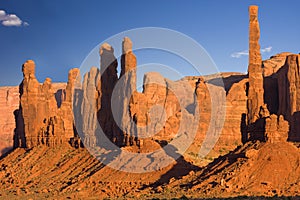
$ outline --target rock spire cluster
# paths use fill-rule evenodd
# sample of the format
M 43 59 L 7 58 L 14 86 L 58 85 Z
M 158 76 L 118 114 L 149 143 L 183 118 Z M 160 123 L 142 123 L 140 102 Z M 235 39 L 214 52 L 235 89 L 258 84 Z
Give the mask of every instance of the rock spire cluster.
M 14 138 L 14 147 L 25 147 L 29 148 L 40 145 L 54 146 L 58 144 L 72 142 L 76 137 L 74 130 L 74 122 L 72 112 L 72 107 L 74 88 L 75 80 L 80 71 L 76 68 L 70 70 L 66 88 L 61 93 L 61 97 L 56 98 L 55 94 L 52 87 L 52 82 L 50 78 L 46 78 L 43 84 L 39 83 L 35 76 L 35 64 L 33 60 L 28 60 L 22 65 L 23 80 L 19 87 L 20 93 L 20 104 L 17 116 L 16 117 L 17 126 Z M 57 106 L 61 103 L 60 107 Z
M 133 51 L 133 43 L 128 37 L 124 38 L 122 44 L 122 54 L 120 58 L 120 75 L 118 75 L 118 61 L 114 54 L 114 48 L 109 44 L 105 43 L 100 46 L 100 69 L 93 67 L 83 77 L 82 85 L 77 85 L 77 77 L 79 73 L 79 68 L 70 70 L 66 87 L 59 89 L 54 89 L 51 79 L 47 77 L 42 85 L 35 78 L 35 63 L 31 60 L 26 61 L 22 67 L 23 75 L 23 80 L 19 87 L 20 95 L 20 102 L 19 109 L 14 112 L 16 117 L 16 128 L 14 138 L 14 147 L 33 147 L 39 145 L 53 146 L 63 143 L 70 143 L 76 146 L 80 146 L 79 133 L 83 144 L 94 147 L 104 138 L 98 137 L 101 130 L 110 141 L 120 147 L 141 147 L 151 140 L 156 141 L 170 142 L 184 127 L 188 130 L 187 126 L 194 120 L 196 111 L 200 113 L 195 143 L 203 141 L 207 132 L 212 135 L 221 130 L 221 134 L 215 148 L 225 148 L 233 149 L 237 144 L 244 143 L 250 140 L 258 140 L 271 142 L 294 141 L 300 141 L 300 69 L 300 56 L 296 54 L 286 53 L 279 54 L 266 61 L 262 61 L 259 42 L 260 36 L 260 29 L 258 19 L 258 6 L 249 6 L 249 56 L 248 75 L 236 74 L 227 75 L 223 73 L 224 88 L 216 84 L 214 77 L 186 77 L 177 81 L 168 80 L 155 71 L 144 74 L 143 91 L 139 92 L 136 87 L 137 81 L 137 59 Z M 211 94 L 216 96 L 226 90 L 226 116 L 224 126 L 209 127 L 210 120 L 214 118 L 212 110 L 218 110 L 217 105 L 211 103 Z

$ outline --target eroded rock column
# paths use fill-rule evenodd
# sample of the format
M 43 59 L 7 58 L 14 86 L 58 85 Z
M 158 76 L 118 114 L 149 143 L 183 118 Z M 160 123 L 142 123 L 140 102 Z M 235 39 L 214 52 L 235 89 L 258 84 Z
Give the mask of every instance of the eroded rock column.
M 75 131 L 73 113 L 73 98 L 75 86 L 75 83 L 79 74 L 79 69 L 75 68 L 74 68 L 69 71 L 67 85 L 65 91 L 65 98 L 63 102 L 62 103 L 61 107 L 58 112 L 58 116 L 55 117 L 54 121 L 57 125 L 56 126 L 58 130 L 56 131 L 55 132 L 56 142 L 62 143 L 63 142 L 68 141 L 76 135 L 74 133 Z
M 98 100 L 101 96 L 100 85 L 100 72 L 98 68 L 94 67 L 92 67 L 89 72 L 84 75 L 83 85 L 82 86 L 83 96 L 81 112 L 82 116 L 82 131 L 84 135 L 83 142 L 85 145 L 92 146 L 90 147 L 96 146 L 97 142 L 96 141 L 97 125 L 98 122 L 97 118 L 98 104 L 99 104 Z
M 101 86 L 100 109 L 98 113 L 98 119 L 101 127 L 103 131 L 110 140 L 115 143 L 119 143 L 117 136 L 118 128 L 113 117 L 111 106 L 111 101 L 112 93 L 117 82 L 118 81 L 117 70 L 118 63 L 114 55 L 114 50 L 109 44 L 105 43 L 100 47 L 100 70 L 101 76 L 100 80 Z
M 264 96 L 263 80 L 262 61 L 259 42 L 260 36 L 260 31 L 258 19 L 258 6 L 249 6 L 249 19 L 250 17 L 249 24 L 249 63 L 248 70 L 249 78 L 248 101 L 247 103 L 248 107 L 248 122 L 249 124 L 253 123 L 260 118 L 259 111 L 260 113 L 260 108 L 264 103 L 264 99 L 263 94 Z
M 23 121 L 24 125 L 24 133 L 20 133 L 20 137 L 19 138 L 20 142 L 20 146 L 25 147 L 31 147 L 37 145 L 37 139 L 39 130 L 39 126 L 42 122 L 40 114 L 41 114 L 38 110 L 38 102 L 40 94 L 40 89 L 41 91 L 40 85 L 35 76 L 35 64 L 33 60 L 28 60 L 23 64 L 22 68 L 23 76 L 23 80 L 20 86 L 20 107 L 21 113 L 20 121 Z
M 123 38 L 122 47 L 121 68 L 121 72 L 119 80 L 121 82 L 118 84 L 119 88 L 120 102 L 120 118 L 119 118 L 122 131 L 124 137 L 123 142 L 126 146 L 128 144 L 132 145 L 137 143 L 137 131 L 133 121 L 130 115 L 130 101 L 131 97 L 136 90 L 136 63 L 137 65 L 136 57 L 132 51 L 132 41 L 127 37 Z

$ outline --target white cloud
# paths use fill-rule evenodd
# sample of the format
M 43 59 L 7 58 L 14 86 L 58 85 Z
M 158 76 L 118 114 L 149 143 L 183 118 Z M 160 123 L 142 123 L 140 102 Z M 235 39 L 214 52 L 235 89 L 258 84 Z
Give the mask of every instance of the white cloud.
M 23 22 L 17 15 L 13 14 L 7 14 L 4 10 L 0 10 L 0 23 L 4 26 L 27 26 L 30 25 L 26 22 Z
M 245 56 L 249 55 L 248 51 L 246 49 L 245 51 L 237 52 L 231 54 L 231 57 L 236 58 L 240 58 L 241 56 Z
M 271 52 L 272 48 L 270 45 L 269 47 L 268 47 L 261 49 L 262 54 L 263 53 L 267 52 Z
M 232 53 L 231 56 L 233 58 L 240 58 L 242 56 L 248 56 L 249 54 L 248 50 L 243 50 L 245 51 L 236 52 Z M 261 54 L 271 52 L 272 48 L 270 45 L 269 47 L 268 47 L 261 49 L 261 53 L 263 53 Z

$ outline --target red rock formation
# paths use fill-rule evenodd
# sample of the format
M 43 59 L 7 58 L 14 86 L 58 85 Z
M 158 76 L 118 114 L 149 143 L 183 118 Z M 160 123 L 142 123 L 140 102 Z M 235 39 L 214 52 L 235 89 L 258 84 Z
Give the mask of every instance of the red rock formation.
M 296 113 L 300 104 L 297 97 L 297 91 L 300 86 L 299 73 L 299 65 L 297 65 L 297 61 L 298 55 L 291 55 L 288 53 L 279 54 L 273 57 L 269 60 L 263 62 L 263 70 L 262 72 L 261 62 L 260 47 L 258 42 L 259 38 L 259 25 L 257 19 L 258 6 L 250 6 L 249 9 L 250 18 L 249 53 L 249 78 L 248 101 L 248 132 L 250 133 L 249 140 L 253 140 L 268 141 L 272 143 L 286 141 L 288 137 L 289 127 L 288 122 L 284 120 L 283 116 L 288 120 L 291 125 L 291 129 L 289 137 L 290 139 L 295 140 L 297 131 L 297 123 L 295 123 L 297 116 L 294 119 L 294 113 Z M 286 56 L 287 60 L 282 68 L 283 61 Z M 263 72 L 265 77 L 263 80 Z M 274 115 L 278 113 L 280 116 Z
M 261 58 L 259 41 L 260 35 L 260 30 L 258 20 L 258 6 L 250 6 L 249 9 L 249 63 L 248 70 L 249 78 L 248 101 L 248 120 L 249 124 L 253 123 L 260 118 L 259 115 L 260 107 L 264 104 L 264 100 L 263 96 L 264 92 L 263 83 L 262 64 L 262 60 Z
M 50 77 L 46 79 L 42 86 L 35 77 L 35 63 L 31 60 L 25 62 L 22 69 L 24 78 L 20 86 L 20 107 L 16 122 L 17 122 L 16 132 L 14 146 L 17 147 L 26 147 L 30 148 L 42 144 L 50 146 L 53 146 L 59 143 L 68 142 L 75 136 L 74 130 L 72 110 L 72 102 L 75 80 L 79 72 L 78 68 L 70 70 L 64 97 L 66 98 L 62 100 L 60 108 L 58 108 L 58 101 L 56 100 Z
M 259 43 L 260 31 L 257 17 L 258 11 L 258 6 L 249 6 L 250 21 L 249 28 L 249 78 L 239 75 L 224 78 L 226 94 L 226 110 L 227 114 L 224 126 L 217 124 L 221 110 L 222 105 L 211 101 L 211 97 L 219 97 L 221 92 L 225 92 L 223 87 L 213 80 L 205 82 L 203 78 L 196 77 L 183 79 L 178 81 L 169 81 L 157 73 L 147 73 L 144 78 L 144 89 L 142 93 L 136 91 L 136 58 L 132 51 L 132 43 L 129 38 L 125 38 L 122 45 L 121 70 L 120 79 L 117 75 L 117 60 L 114 55 L 114 50 L 109 44 L 103 44 L 100 49 L 100 73 L 95 67 L 85 76 L 81 92 L 82 98 L 80 102 L 83 123 L 80 128 L 84 135 L 85 143 L 93 146 L 97 143 L 96 128 L 97 118 L 103 131 L 111 141 L 120 146 L 138 145 L 140 137 L 146 137 L 156 140 L 171 141 L 180 129 L 181 125 L 185 126 L 190 122 L 182 118 L 184 113 L 195 117 L 195 110 L 200 112 L 200 116 L 197 140 L 202 142 L 208 131 L 212 136 L 221 131 L 223 131 L 216 146 L 227 145 L 230 149 L 241 141 L 240 129 L 246 132 L 243 140 L 248 141 L 248 132 L 255 133 L 250 136 L 253 140 L 260 139 L 265 140 L 266 134 L 270 138 L 278 138 L 272 135 L 273 130 L 280 135 L 285 135 L 286 124 L 281 117 L 276 121 L 274 116 L 269 114 L 277 113 L 282 114 L 291 122 L 299 119 L 291 117 L 298 111 L 298 98 L 296 93 L 298 86 L 298 75 L 294 76 L 297 66 L 292 58 L 285 70 L 280 68 L 284 56 L 292 56 L 287 54 L 280 54 L 262 63 Z M 43 85 L 39 84 L 34 76 L 34 65 L 33 61 L 28 61 L 23 67 L 24 77 L 21 87 L 21 115 L 25 125 L 24 135 L 18 135 L 19 139 L 29 147 L 39 144 L 55 145 L 57 143 L 68 141 L 76 135 L 72 113 L 72 99 L 74 92 L 75 79 L 78 73 L 77 69 L 70 71 L 67 87 L 62 93 L 63 99 L 61 105 L 57 107 L 57 103 L 50 79 L 46 79 Z M 278 94 L 283 94 L 280 105 L 265 105 L 264 96 L 270 99 L 276 99 Z M 278 86 L 285 81 L 290 91 L 285 91 L 280 85 L 278 93 L 274 84 L 278 74 Z M 112 102 L 113 108 L 117 108 L 117 117 L 112 112 Z M 272 81 L 266 83 L 266 77 L 272 76 Z M 209 129 L 210 120 L 213 120 L 213 127 Z M 115 91 L 117 95 L 116 98 L 111 98 Z M 290 74 L 286 80 L 283 75 Z M 289 110 L 288 114 L 283 110 Z M 293 131 L 295 126 L 291 125 Z M 270 92 L 270 88 L 275 88 Z
M 289 126 L 288 122 L 284 120 L 283 116 L 281 114 L 278 118 L 278 116 L 274 114 L 272 115 L 266 119 L 265 130 L 266 137 L 268 142 L 272 143 L 281 142 L 286 142 L 288 137 L 289 127 Z
M 174 136 L 180 131 L 180 127 L 184 127 L 187 122 L 183 117 L 182 112 L 190 113 L 194 113 L 194 89 L 187 80 L 173 81 L 166 79 L 156 72 L 145 73 L 143 85 L 144 89 L 142 93 L 135 92 L 130 102 L 130 112 L 133 119 L 137 124 L 137 135 L 146 138 L 150 138 L 157 140 L 171 141 Z
M 25 147 L 29 147 L 29 148 L 38 144 L 38 134 L 40 129 L 43 125 L 43 118 L 39 112 L 38 108 L 39 104 L 41 87 L 35 76 L 35 63 L 31 60 L 27 60 L 24 64 L 22 68 L 23 76 L 23 80 L 20 86 L 20 110 L 24 123 L 24 132 L 20 137 L 21 142 L 19 146 Z

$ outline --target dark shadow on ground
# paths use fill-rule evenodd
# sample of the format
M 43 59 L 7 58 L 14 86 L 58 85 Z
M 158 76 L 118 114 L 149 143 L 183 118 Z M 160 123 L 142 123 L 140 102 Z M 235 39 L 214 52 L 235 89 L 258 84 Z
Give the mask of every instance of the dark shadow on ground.
M 182 184 L 181 187 L 184 188 L 188 189 L 193 187 L 194 186 L 199 184 L 210 177 L 216 175 L 220 173 L 230 166 L 235 164 L 240 158 L 246 158 L 245 155 L 241 149 L 244 148 L 249 148 L 246 146 L 250 145 L 255 147 L 255 143 L 248 143 L 243 146 L 239 146 L 234 150 L 223 156 L 219 156 L 219 157 L 215 159 L 203 169 L 201 173 L 197 176 L 198 178 L 194 181 L 186 184 Z
M 175 159 L 176 159 L 176 164 L 166 173 L 161 176 L 159 180 L 150 185 L 145 185 L 141 188 L 146 188 L 150 186 L 151 187 L 156 188 L 159 186 L 169 183 L 171 179 L 179 179 L 187 175 L 192 171 L 196 171 L 200 170 L 200 167 L 196 166 L 191 163 L 186 161 L 183 157 L 183 156 L 177 153 L 178 149 L 174 146 L 169 144 L 167 146 L 164 141 L 159 143 L 160 144 L 167 155 Z
M 12 152 L 14 151 L 14 148 L 12 147 L 7 147 L 3 149 L 2 149 L 1 153 L 3 154 L 0 156 L 0 160 L 4 159 L 6 157 Z

